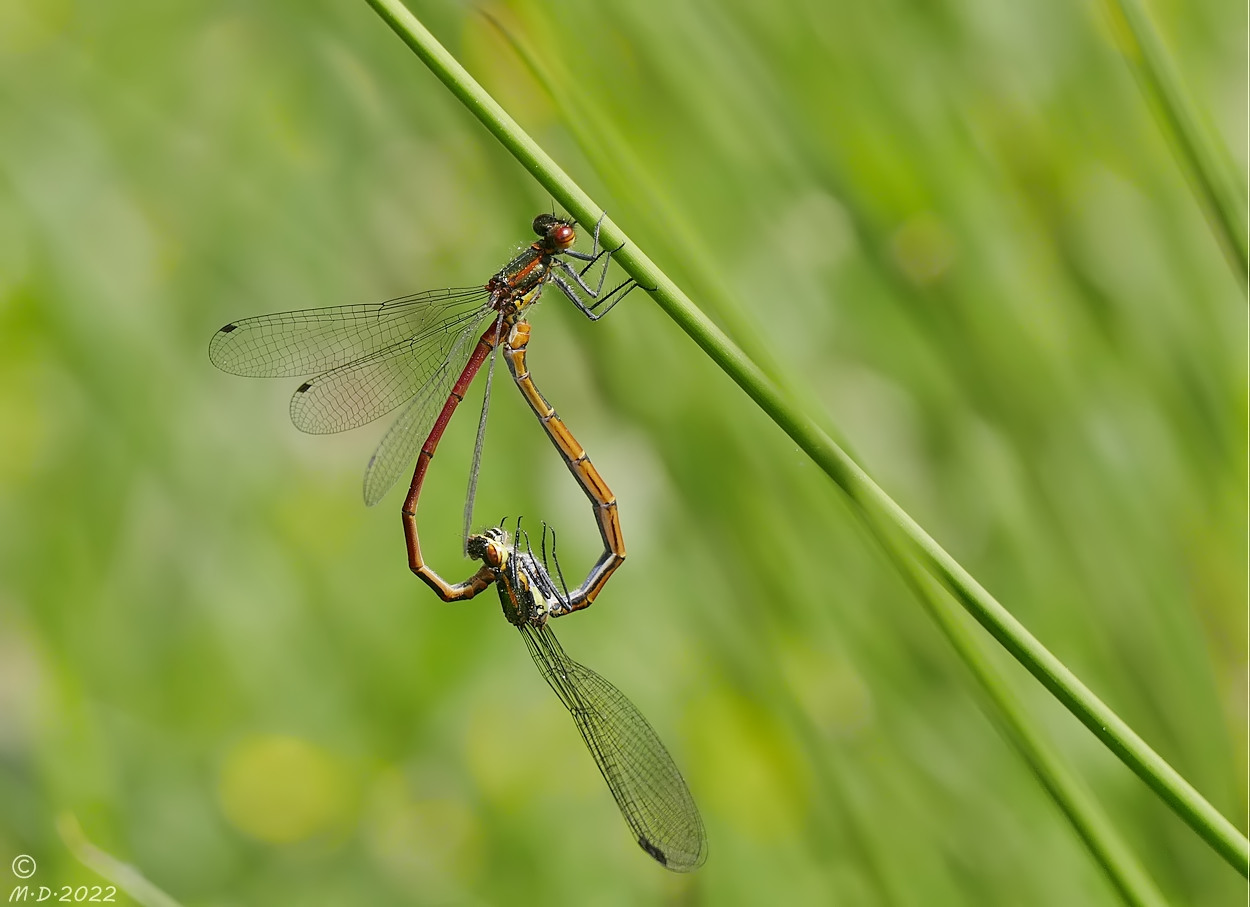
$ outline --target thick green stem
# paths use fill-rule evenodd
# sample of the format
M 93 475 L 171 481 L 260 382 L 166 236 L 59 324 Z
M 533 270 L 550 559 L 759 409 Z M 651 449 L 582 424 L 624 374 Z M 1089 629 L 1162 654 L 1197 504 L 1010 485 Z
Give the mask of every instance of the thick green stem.
M 1244 876 L 1250 873 L 1250 842 L 1051 653 L 871 479 L 868 475 L 691 301 L 609 218 L 603 219 L 601 237 L 606 245 L 625 245 L 615 258 L 629 275 L 648 288 L 658 304 L 856 504 L 862 516 L 876 534 L 901 533 L 921 564 L 951 590 L 968 612 L 1183 819 Z M 438 77 L 571 215 L 583 223 L 595 223 L 603 212 L 449 54 L 398 0 L 367 1 Z

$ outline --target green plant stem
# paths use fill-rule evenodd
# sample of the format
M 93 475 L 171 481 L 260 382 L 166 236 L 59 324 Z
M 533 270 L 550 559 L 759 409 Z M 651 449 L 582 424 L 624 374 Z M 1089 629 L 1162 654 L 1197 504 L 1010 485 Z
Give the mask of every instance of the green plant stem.
M 780 390 L 609 218 L 604 218 L 600 236 L 606 244 L 625 246 L 615 257 L 629 275 L 651 290 L 652 298 L 851 499 L 874 532 L 900 532 L 923 566 L 942 581 L 969 613 L 1207 842 L 1244 876 L 1250 873 L 1250 842 L 1030 633 L 895 502 L 809 417 Z M 522 130 L 398 0 L 366 0 L 413 51 L 566 210 L 582 223 L 596 223 L 602 212 L 582 189 Z
M 1244 287 L 1250 279 L 1250 259 L 1244 215 L 1246 204 L 1245 187 L 1235 188 L 1208 131 L 1201 127 L 1199 117 L 1165 48 L 1137 0 L 1107 0 L 1107 8 L 1122 50 L 1172 143 L 1210 225 Z

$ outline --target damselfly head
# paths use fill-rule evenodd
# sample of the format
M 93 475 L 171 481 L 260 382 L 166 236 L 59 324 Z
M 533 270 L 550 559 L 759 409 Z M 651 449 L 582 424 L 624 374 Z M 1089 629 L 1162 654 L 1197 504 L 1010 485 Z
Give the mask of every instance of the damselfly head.
M 501 528 L 495 528 L 488 529 L 482 534 L 471 535 L 466 542 L 466 553 L 470 558 L 480 561 L 487 566 L 497 571 L 505 569 L 511 550 L 508 533 Z
M 532 224 L 534 232 L 540 237 L 540 244 L 552 252 L 562 251 L 572 246 L 576 238 L 576 231 L 571 221 L 546 213 L 537 215 Z

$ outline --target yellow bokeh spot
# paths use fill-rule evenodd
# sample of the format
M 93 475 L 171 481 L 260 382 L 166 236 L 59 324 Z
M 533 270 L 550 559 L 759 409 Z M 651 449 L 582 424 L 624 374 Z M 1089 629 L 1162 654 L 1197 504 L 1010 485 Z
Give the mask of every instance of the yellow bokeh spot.
M 350 783 L 345 769 L 335 757 L 307 741 L 288 736 L 266 735 L 247 738 L 232 748 L 223 764 L 218 785 L 218 797 L 226 817 L 241 832 L 266 843 L 283 844 L 301 841 L 339 826 L 347 819 L 351 806 Z
M 42 0 L 38 3 L 0 3 L 0 57 L 37 52 L 49 43 L 65 33 L 73 18 L 73 4 L 67 0 Z
M 919 286 L 933 285 L 948 273 L 955 260 L 957 250 L 954 236 L 941 219 L 931 212 L 925 212 L 912 217 L 902 224 L 891 237 L 891 246 L 896 264 L 911 282 Z
M 737 828 L 745 837 L 761 841 L 774 841 L 797 836 L 807 820 L 812 782 L 804 758 L 782 724 L 761 704 L 724 691 L 707 696 L 695 713 L 696 739 L 692 776 L 699 779 L 697 787 L 705 809 Z

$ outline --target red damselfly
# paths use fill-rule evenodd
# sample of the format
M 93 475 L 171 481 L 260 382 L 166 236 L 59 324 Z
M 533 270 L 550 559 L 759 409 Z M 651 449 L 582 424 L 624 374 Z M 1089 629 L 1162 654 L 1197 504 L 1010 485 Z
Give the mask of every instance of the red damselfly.
M 571 220 L 540 213 L 531 225 L 539 238 L 514 257 L 483 286 L 433 290 L 380 303 L 301 310 L 247 318 L 227 324 L 212 337 L 209 349 L 210 361 L 223 370 L 237 375 L 264 377 L 310 377 L 297 388 L 290 402 L 290 418 L 299 429 L 312 433 L 333 433 L 361 426 L 397 408 L 404 407 L 378 445 L 366 469 L 363 488 L 366 505 L 376 504 L 411 464 L 420 446 L 432 451 L 451 416 L 483 362 L 548 285 L 556 286 L 591 321 L 601 317 L 636 285 L 628 279 L 607 292 L 602 290 L 613 251 L 600 248 L 597 223 L 591 253 L 573 250 L 577 232 Z M 602 261 L 597 281 L 586 279 L 586 273 Z

